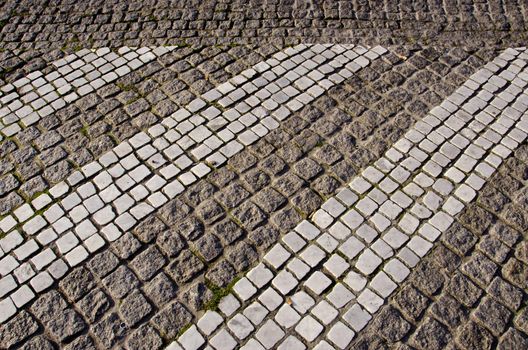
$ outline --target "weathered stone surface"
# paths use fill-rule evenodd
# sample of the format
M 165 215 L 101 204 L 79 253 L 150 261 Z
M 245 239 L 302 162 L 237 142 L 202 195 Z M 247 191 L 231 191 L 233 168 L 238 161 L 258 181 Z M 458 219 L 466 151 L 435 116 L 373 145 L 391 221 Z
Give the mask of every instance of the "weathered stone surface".
M 463 347 L 470 349 L 491 349 L 493 340 L 492 334 L 484 328 L 471 321 L 470 320 L 461 330 L 457 337 L 457 342 Z
M 254 248 L 248 244 L 243 242 L 240 242 L 234 246 L 230 247 L 228 251 L 226 251 L 226 258 L 231 264 L 238 272 L 246 270 L 257 258 L 258 256 Z
M 502 269 L 503 275 L 507 280 L 516 286 L 525 290 L 528 286 L 528 280 L 526 277 L 528 273 L 528 266 L 515 259 L 509 259 L 503 267 Z
M 375 322 L 372 326 L 378 329 L 380 335 L 382 335 L 387 341 L 392 342 L 396 342 L 402 339 L 407 333 L 410 330 L 411 326 L 401 315 L 397 310 L 389 306 L 381 311 Z
M 206 234 L 195 242 L 196 249 L 201 256 L 207 262 L 211 262 L 222 253 L 223 248 L 220 240 L 215 236 L 211 234 Z
M 443 295 L 439 300 L 434 303 L 431 308 L 431 312 L 441 321 L 450 327 L 454 328 L 460 325 L 467 317 L 467 313 L 460 303 L 453 298 L 447 295 Z
M 25 311 L 22 311 L 16 315 L 13 319 L 2 325 L 0 329 L 0 343 L 3 348 L 10 348 L 10 347 L 20 343 L 26 339 L 32 336 L 38 329 L 38 325 L 30 314 Z
M 89 271 L 83 267 L 72 270 L 64 279 L 62 279 L 59 283 L 60 288 L 69 299 L 76 301 L 78 300 L 89 291 L 95 287 L 95 283 L 93 275 Z
M 133 327 L 152 310 L 151 306 L 144 296 L 139 292 L 133 292 L 123 299 L 122 303 L 120 304 L 119 309 L 120 313 L 128 326 Z
M 432 295 L 442 287 L 444 283 L 444 279 L 438 269 L 435 268 L 430 265 L 425 263 L 420 263 L 422 264 L 417 265 L 413 272 L 413 274 L 411 277 L 414 285 L 427 295 Z
M 131 334 L 127 341 L 128 347 L 132 349 L 156 350 L 161 348 L 163 344 L 163 340 L 155 329 L 151 326 L 147 324 L 147 325 L 142 326 Z
M 254 243 L 254 245 L 262 250 L 266 250 L 272 246 L 277 240 L 280 234 L 278 230 L 271 225 L 264 225 L 266 226 L 261 226 L 254 230 L 249 232 L 248 236 L 250 240 Z
M 53 318 L 59 313 L 67 307 L 67 303 L 61 295 L 56 291 L 51 291 L 44 294 L 37 299 L 32 305 L 30 310 L 39 320 L 45 323 L 49 322 Z
M 422 323 L 413 336 L 411 342 L 416 346 L 420 348 L 427 349 L 434 348 L 436 349 L 444 347 L 451 339 L 451 335 L 443 325 L 437 321 L 431 318 L 427 318 L 423 324 Z
M 46 314 L 71 309 L 72 303 L 90 325 L 90 330 L 71 337 L 68 328 L 60 336 L 70 343 L 69 348 L 91 348 L 91 336 L 99 347 L 157 348 L 177 335 L 173 313 L 166 310 L 179 301 L 196 312 L 210 294 L 200 281 L 204 276 L 215 285 L 227 286 L 237 274 L 250 268 L 269 247 L 315 210 L 345 181 L 379 156 L 417 120 L 421 118 L 486 60 L 491 60 L 496 54 L 455 49 L 424 48 L 416 45 L 391 49 L 399 55 L 391 53 L 337 86 L 286 121 L 262 140 L 230 159 L 226 167 L 198 181 L 183 193 L 110 245 L 115 255 L 107 249 L 74 271 L 69 283 L 58 283 L 65 300 L 57 299 L 56 309 L 34 303 L 30 310 L 46 328 Z M 495 222 L 504 218 L 521 231 L 527 218 L 518 212 L 524 209 L 519 180 L 525 172 L 521 163 L 509 161 L 506 176 L 492 178 L 497 188 L 487 189 L 477 202 L 460 215 L 461 224 L 456 224 L 440 238 L 444 244 L 435 246 L 428 262 L 419 265 L 379 320 L 380 333 L 361 338 L 355 348 L 387 348 L 399 340 L 417 348 L 462 347 L 474 344 L 470 332 L 502 338 L 478 345 L 522 344 L 522 337 L 503 323 L 519 308 L 523 297 L 526 256 L 523 246 L 514 245 L 523 235 L 509 227 Z M 227 49 L 216 46 L 203 49 L 187 47 L 170 54 L 77 103 L 83 111 L 61 111 L 44 119 L 19 137 L 22 142 L 33 143 L 38 147 L 17 170 L 25 182 L 19 189 L 27 196 L 39 189 L 44 181 L 56 182 L 68 175 L 76 164 L 84 164 L 122 140 L 178 109 L 177 104 L 192 101 L 196 92 L 204 92 L 245 68 L 249 62 L 260 62 L 265 52 L 274 53 L 277 48 L 235 46 Z M 324 3 L 307 10 L 285 14 L 281 26 L 307 22 L 322 23 L 324 18 L 348 18 L 321 29 L 324 38 L 338 28 L 356 24 L 354 17 L 362 18 L 361 26 L 366 30 L 370 24 L 368 11 L 392 15 L 396 10 L 380 11 L 358 9 L 356 5 Z M 130 45 L 141 45 L 153 31 L 164 41 L 165 29 L 149 29 L 137 40 L 133 40 L 141 26 L 154 27 L 157 21 L 134 22 L 134 31 L 120 26 L 120 34 L 130 36 Z M 193 11 L 181 14 L 181 30 L 188 28 L 183 23 L 202 14 Z M 12 152 L 20 145 L 0 142 L 0 163 L 3 151 Z M 79 125 L 61 129 L 61 121 L 79 119 Z M 229 5 L 219 4 L 221 11 L 208 11 L 219 20 Z M 0 36 L 15 35 L 10 22 Z M 104 12 L 94 23 L 103 23 L 112 16 Z M 487 324 L 481 321 L 487 314 L 500 315 Z M 237 20 L 232 29 L 255 24 Z M 112 33 L 104 37 L 109 43 L 121 36 Z M 190 313 L 177 308 L 184 320 L 190 319 Z M 102 24 L 101 28 L 118 28 L 121 24 Z M 158 23 L 160 28 L 169 28 L 171 20 Z M 466 326 L 469 312 L 476 326 Z M 18 166 L 10 163 L 5 169 L 10 173 Z M 5 206 L 13 206 L 18 200 L 13 196 Z M 196 22 L 195 31 L 203 30 L 203 22 Z M 456 9 L 446 4 L 445 15 Z M 132 5 L 129 20 L 137 15 Z M 498 17 L 510 17 L 509 9 Z M 496 282 L 501 272 L 505 283 Z M 515 317 L 514 325 L 522 321 L 522 317 Z M 279 12 L 288 4 L 278 4 Z M 427 24 L 419 19 L 415 25 Z M 343 37 L 330 35 L 337 41 Z M 225 70 L 220 64 L 230 64 Z M 112 307 L 112 313 L 104 315 Z
M 450 281 L 448 288 L 448 292 L 449 291 L 453 297 L 466 306 L 470 307 L 474 304 L 482 293 L 482 291 L 472 282 L 468 278 L 461 274 L 456 274 Z
M 179 303 L 175 301 L 163 309 L 156 315 L 152 319 L 153 324 L 159 331 L 163 335 L 168 338 L 174 338 L 182 328 L 190 322 L 192 318 L 191 315 L 187 309 Z
M 109 348 L 125 337 L 128 329 L 126 325 L 119 317 L 116 313 L 110 313 L 109 315 L 97 323 L 92 327 L 92 331 L 97 341 L 101 343 L 104 347 Z
M 250 230 L 254 229 L 262 223 L 266 217 L 262 210 L 258 206 L 250 202 L 246 202 L 234 209 L 233 214 L 236 219 L 240 221 L 245 229 Z
M 151 246 L 139 254 L 131 261 L 130 265 L 140 279 L 144 280 L 148 280 L 155 275 L 157 271 L 163 267 L 165 263 L 165 259 L 158 249 L 154 246 Z
M 428 305 L 429 302 L 426 296 L 425 296 L 416 289 L 410 286 L 401 291 L 395 298 L 400 310 L 407 316 L 416 319 L 418 318 Z
M 42 336 L 37 336 L 24 343 L 24 345 L 19 349 L 28 350 L 52 350 L 54 349 L 53 344 L 52 342 Z
M 86 326 L 80 315 L 72 309 L 66 309 L 57 314 L 48 322 L 48 326 L 51 333 L 56 339 L 62 342 L 72 337 L 82 331 Z
M 177 287 L 171 279 L 167 275 L 163 273 L 159 273 L 151 280 L 145 285 L 144 289 L 146 294 L 154 303 L 154 304 L 160 308 L 171 300 L 176 296 Z
M 73 341 L 66 346 L 64 348 L 68 350 L 76 350 L 89 349 L 93 349 L 95 346 L 95 344 L 91 337 L 90 337 L 86 335 L 82 335 L 78 337 Z
M 177 255 L 185 246 L 185 242 L 176 230 L 165 230 L 159 234 L 156 238 L 156 244 L 165 255 L 171 258 Z
M 117 240 L 115 244 L 112 245 L 112 249 L 114 249 L 116 253 L 120 258 L 125 259 L 129 258 L 133 254 L 139 249 L 141 245 L 140 241 L 136 239 L 134 235 L 130 233 L 126 233 Z
M 103 278 L 114 269 L 119 265 L 119 261 L 115 255 L 110 251 L 105 251 L 92 258 L 88 264 L 88 268 L 92 271 L 91 272 L 100 278 Z
M 495 277 L 494 279 L 488 287 L 487 292 L 491 295 L 495 297 L 495 299 L 499 301 L 513 310 L 517 310 L 521 303 L 523 293 L 519 289 L 508 283 L 500 277 Z
M 113 272 L 103 279 L 103 282 L 107 289 L 113 297 L 118 298 L 122 298 L 130 291 L 140 283 L 137 278 L 134 274 L 127 266 L 121 265 Z
M 204 305 L 213 298 L 213 293 L 208 289 L 204 283 L 198 282 L 189 287 L 188 289 L 182 292 L 182 299 L 186 305 L 188 305 L 193 311 L 197 312 L 203 309 Z
M 200 260 L 200 259 L 193 254 L 189 250 L 184 250 L 167 268 L 168 273 L 178 284 L 182 284 L 189 281 L 193 277 L 204 268 L 204 264 Z
M 457 223 L 455 223 L 443 234 L 441 239 L 448 247 L 452 249 L 460 255 L 465 255 L 474 245 L 477 241 L 477 238 L 469 231 Z
M 528 340 L 526 336 L 520 332 L 513 328 L 509 328 L 504 337 L 500 340 L 498 345 L 498 349 L 519 349 L 528 347 Z
M 81 312 L 88 321 L 93 323 L 101 317 L 111 306 L 111 301 L 107 295 L 103 291 L 99 289 L 94 289 L 84 297 L 77 303 L 77 306 Z
M 136 227 L 134 231 L 135 235 L 144 243 L 148 243 L 154 239 L 166 228 L 162 221 L 155 217 L 151 216 L 146 220 Z M 170 202 L 160 210 L 160 215 L 168 220 L 177 220 L 174 218 L 182 214 L 177 214 L 172 211 L 180 210 L 176 203 L 172 204 L 174 202 Z
M 215 285 L 221 287 L 225 287 L 235 278 L 236 272 L 232 265 L 225 260 L 221 260 L 216 264 L 205 274 L 205 278 L 206 278 Z
M 510 311 L 504 306 L 498 302 L 490 298 L 484 298 L 480 303 L 478 307 L 475 312 L 475 316 L 496 336 L 502 334 L 512 315 Z

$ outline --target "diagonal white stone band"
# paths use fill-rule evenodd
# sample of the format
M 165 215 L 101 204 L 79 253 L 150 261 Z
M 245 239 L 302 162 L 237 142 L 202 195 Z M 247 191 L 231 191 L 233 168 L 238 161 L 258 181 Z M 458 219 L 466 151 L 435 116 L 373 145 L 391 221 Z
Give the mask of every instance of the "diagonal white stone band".
M 352 180 L 349 186 L 323 204 L 310 220 L 303 221 L 268 252 L 260 263 L 234 285 L 232 293 L 220 301 L 219 312 L 209 311 L 194 325 L 170 345 L 168 349 L 196 349 L 207 344 L 213 348 L 270 349 L 305 349 L 305 341 L 315 349 L 347 348 L 357 333 L 364 328 L 387 299 L 409 275 L 412 269 L 432 248 L 434 243 L 453 223 L 455 215 L 476 197 L 477 193 L 505 159 L 526 139 L 528 132 L 528 51 L 524 48 L 506 50 L 476 73 L 440 105 L 434 108 L 377 161 Z
M 46 74 L 39 70 L 34 71 L 26 76 L 0 88 L 0 142 L 3 138 L 2 134 L 7 137 L 13 136 L 25 127 L 35 124 L 41 119 L 49 115 L 82 97 L 131 72 L 162 55 L 175 49 L 175 46 L 151 48 L 147 47 L 135 48 L 123 47 L 115 52 L 107 48 L 91 49 L 83 49 L 51 63 L 54 70 Z
M 123 142 L 97 160 L 70 175 L 67 180 L 55 186 L 29 203 L 24 204 L 0 221 L 0 230 L 7 234 L 0 242 L 0 298 L 0 322 L 6 320 L 70 269 L 86 260 L 90 255 L 116 239 L 129 230 L 139 221 L 180 193 L 187 187 L 210 172 L 211 168 L 223 165 L 227 159 L 279 126 L 281 121 L 322 94 L 329 88 L 343 81 L 387 51 L 383 47 L 368 48 L 350 45 L 299 45 L 278 53 L 203 95 L 161 122 Z

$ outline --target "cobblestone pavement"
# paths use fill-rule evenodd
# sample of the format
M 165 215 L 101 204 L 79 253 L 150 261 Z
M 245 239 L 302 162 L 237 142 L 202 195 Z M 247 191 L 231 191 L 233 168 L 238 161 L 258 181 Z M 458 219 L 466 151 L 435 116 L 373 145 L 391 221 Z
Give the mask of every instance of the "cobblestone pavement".
M 0 349 L 411 349 L 528 349 L 526 298 L 528 275 L 528 143 L 528 52 L 525 47 L 527 6 L 524 2 L 463 2 L 322 1 L 206 2 L 127 2 L 7 1 L 0 7 L 0 252 Z
M 288 43 L 317 42 L 382 41 L 382 44 L 418 42 L 428 44 L 432 42 L 447 44 L 491 45 L 514 41 L 521 44 L 526 38 L 528 11 L 525 1 L 510 0 L 504 1 L 438 1 L 416 0 L 412 1 L 372 0 L 335 1 L 331 0 L 206 1 L 108 1 L 98 0 L 86 2 L 31 0 L 6 0 L 2 7 L 0 40 L 11 50 L 25 48 L 47 49 L 51 47 L 59 48 L 67 45 L 76 46 L 89 44 L 96 47 L 109 46 L 142 46 L 167 44 L 196 43 L 206 44 L 284 42 Z

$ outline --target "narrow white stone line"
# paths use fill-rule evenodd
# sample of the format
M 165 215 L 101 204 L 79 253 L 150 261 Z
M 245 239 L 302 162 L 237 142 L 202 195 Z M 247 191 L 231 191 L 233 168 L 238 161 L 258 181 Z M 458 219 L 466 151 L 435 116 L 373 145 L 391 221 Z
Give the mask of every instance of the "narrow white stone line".
M 15 135 L 24 128 L 36 123 L 41 119 L 64 107 L 70 103 L 123 76 L 168 52 L 174 50 L 176 46 L 151 48 L 147 47 L 136 48 L 122 47 L 116 53 L 107 48 L 91 49 L 83 49 L 51 63 L 55 70 L 45 75 L 40 69 L 30 73 L 26 76 L 6 85 L 0 87 L 0 142 L 4 137 L 10 137 Z
M 222 300 L 219 306 L 221 313 L 209 311 L 173 344 L 174 348 L 192 349 L 207 343 L 215 349 L 227 344 L 242 345 L 242 349 L 259 349 L 304 347 L 299 339 L 309 343 L 319 339 L 316 349 L 346 348 L 358 332 L 363 329 L 389 296 L 398 288 L 421 258 L 428 253 L 439 236 L 449 228 L 457 214 L 476 197 L 476 193 L 499 166 L 526 138 L 528 131 L 528 95 L 526 89 L 528 82 L 527 53 L 509 49 L 476 73 L 460 88 L 417 124 L 380 159 L 350 182 L 350 187 L 329 200 L 308 221 L 304 221 L 272 248 L 260 263 L 235 284 L 232 294 Z M 245 309 L 240 311 L 241 302 L 246 304 Z M 343 277 L 343 282 L 334 282 Z
M 0 310 L 4 310 L 4 321 L 67 272 L 69 268 L 81 263 L 107 243 L 114 241 L 133 227 L 140 220 L 164 204 L 211 171 L 211 167 L 221 166 L 232 156 L 273 130 L 293 111 L 298 110 L 378 57 L 387 51 L 379 46 L 370 50 L 359 46 L 323 45 L 299 45 L 278 53 L 202 96 L 145 132 L 138 133 L 95 161 L 70 175 L 67 180 L 51 188 L 49 192 L 17 208 L 0 222 L 0 230 L 8 234 L 0 242 L 0 297 L 6 297 L 0 303 Z

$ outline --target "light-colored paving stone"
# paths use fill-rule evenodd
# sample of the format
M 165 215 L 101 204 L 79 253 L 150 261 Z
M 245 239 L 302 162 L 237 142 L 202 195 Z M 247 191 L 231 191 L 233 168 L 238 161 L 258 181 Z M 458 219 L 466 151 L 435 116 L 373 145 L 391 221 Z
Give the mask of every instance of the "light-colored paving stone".
M 516 104 L 521 109 L 514 119 L 500 120 L 507 117 L 499 113 L 480 126 L 473 122 L 474 114 L 456 114 L 459 109 L 485 110 L 490 103 L 481 103 L 472 98 L 482 87 L 483 83 L 473 78 L 465 86 L 469 92 L 447 100 L 434 109 L 370 168 L 350 183 L 350 189 L 342 191 L 325 204 L 311 220 L 304 221 L 291 233 L 283 237 L 284 250 L 290 250 L 278 260 L 266 259 L 265 263 L 274 268 L 280 266 L 270 286 L 259 299 L 270 312 L 271 319 L 255 332 L 260 343 L 267 348 L 282 344 L 299 344 L 292 338 L 281 339 L 293 328 L 298 336 L 315 348 L 346 348 L 358 332 L 362 331 L 385 301 L 409 275 L 420 259 L 430 251 L 434 243 L 452 224 L 454 216 L 476 197 L 478 191 L 501 163 L 526 137 L 528 126 L 526 111 L 528 104 Z M 520 96 L 526 101 L 526 91 L 512 87 L 510 103 Z M 298 276 L 300 282 L 286 270 L 301 274 L 297 261 L 303 261 L 310 271 Z M 499 69 L 486 66 L 485 70 L 490 69 L 488 79 Z M 512 68 L 512 77 L 517 76 L 523 70 Z M 275 338 L 267 339 L 262 335 L 275 333 Z M 323 333 L 325 340 L 312 344 Z M 491 150 L 492 154 L 481 152 L 478 148 Z M 382 217 L 389 221 L 386 227 L 382 222 Z M 390 166 L 389 161 L 400 165 Z
M 120 237 L 142 219 L 211 171 L 211 166 L 220 167 L 233 155 L 279 126 L 281 121 L 294 111 L 309 103 L 330 88 L 353 74 L 345 65 L 357 59 L 359 68 L 366 66 L 370 61 L 379 57 L 380 53 L 351 45 L 345 46 L 299 45 L 245 71 L 225 84 L 213 89 L 148 129 L 136 134 L 96 160 L 75 171 L 64 181 L 57 184 L 33 201 L 22 205 L 1 221 L 0 228 L 8 236 L 0 241 L 0 246 L 7 246 L 4 252 L 18 248 L 16 261 L 3 264 L 7 275 L 28 258 L 38 271 L 53 263 L 54 271 L 47 270 L 54 280 L 65 275 L 64 267 L 71 268 L 83 263 L 92 254 Z M 112 69 L 124 75 L 174 48 L 168 47 L 153 54 L 149 48 L 126 50 L 131 61 L 128 69 L 107 65 L 108 71 L 99 78 L 95 77 L 92 86 L 94 90 L 119 77 Z M 346 207 L 332 198 L 316 218 L 320 225 L 330 224 Z M 304 74 L 287 74 L 282 78 L 268 73 L 275 65 L 292 63 L 302 57 L 303 68 L 291 68 L 295 72 L 301 69 Z M 282 92 L 275 91 L 272 97 L 257 93 L 251 95 L 245 92 L 251 79 L 259 79 L 259 86 L 270 91 L 276 89 L 275 79 L 283 79 Z M 298 226 L 296 230 L 302 239 L 310 240 L 320 233 L 319 229 L 307 222 Z M 79 54 L 57 62 L 56 69 L 63 71 L 70 70 L 69 66 L 87 64 Z M 27 249 L 30 244 L 18 249 L 28 235 L 38 237 L 42 252 Z M 322 257 L 314 246 L 305 255 L 308 265 L 315 265 Z M 228 123 L 214 129 L 204 121 L 217 118 L 222 114 Z M 251 99 L 254 113 L 241 114 L 237 112 L 241 104 Z M 290 258 L 282 251 L 276 256 L 269 256 L 277 261 L 272 266 L 279 269 L 280 260 Z M 254 291 L 239 284 L 237 291 L 249 299 Z M 68 104 L 91 90 L 80 86 L 75 98 L 68 100 Z M 323 61 L 314 60 L 314 56 L 332 51 Z M 39 120 L 22 117 L 22 123 L 28 122 L 26 127 Z M 60 247 L 58 256 L 46 247 Z M 42 288 L 45 284 L 35 282 L 27 286 Z M 12 128 L 6 131 L 11 136 L 20 130 Z M 286 281 L 289 289 L 295 287 L 292 279 Z M 175 140 L 174 135 L 181 132 L 186 135 Z M 22 229 L 19 233 L 13 230 L 18 223 Z M 108 55 L 107 49 L 95 54 Z M 204 117 L 197 120 L 194 114 L 199 114 Z M 367 175 L 377 177 L 374 170 Z M 331 240 L 323 248 L 330 249 Z M 308 75 L 312 83 L 306 85 Z M 369 52 L 368 60 L 362 56 Z M 101 227 L 98 234 L 94 227 Z M 349 201 L 354 195 L 347 194 Z M 43 213 L 32 217 L 38 211 Z M 352 51 L 354 55 L 344 55 Z M 118 60 L 120 55 L 112 58 Z

